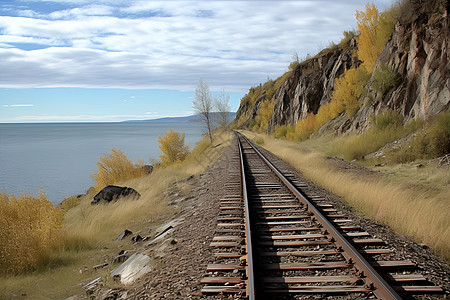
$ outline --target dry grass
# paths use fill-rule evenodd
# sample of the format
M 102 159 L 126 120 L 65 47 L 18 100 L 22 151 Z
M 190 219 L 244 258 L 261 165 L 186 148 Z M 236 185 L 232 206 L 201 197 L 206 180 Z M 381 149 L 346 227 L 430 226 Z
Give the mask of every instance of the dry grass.
M 220 157 L 223 149 L 229 145 L 232 135 L 228 132 L 216 133 L 214 144 L 210 144 L 206 138 L 199 142 L 190 155 L 182 162 L 178 162 L 164 168 L 156 168 L 150 175 L 115 183 L 135 188 L 141 195 L 139 200 L 125 200 L 103 205 L 90 205 L 93 194 L 87 196 L 67 206 L 63 224 L 63 237 L 57 250 L 48 260 L 52 260 L 48 268 L 19 276 L 0 277 L 0 299 L 15 298 L 11 295 L 26 293 L 30 299 L 62 299 L 71 295 L 84 293 L 80 286 L 82 281 L 106 274 L 106 270 L 93 272 L 91 267 L 104 261 L 105 257 L 117 255 L 118 251 L 118 244 L 114 240 L 125 228 L 135 232 L 147 227 L 158 226 L 179 210 L 169 205 L 168 190 L 179 192 L 183 194 L 187 193 L 192 186 L 183 180 L 190 176 L 204 172 L 210 163 Z M 86 266 L 91 270 L 85 273 L 78 272 Z
M 8 195 L 5 190 L 0 196 L 0 274 L 16 274 L 37 268 L 50 255 L 60 236 L 60 231 L 63 215 L 62 210 L 53 206 L 41 190 L 38 197 L 34 197 L 30 194 L 21 194 L 18 198 L 13 195 Z
M 251 138 L 262 136 L 265 142 L 265 148 L 279 156 L 301 172 L 307 177 L 330 191 L 344 198 L 360 214 L 389 226 L 396 232 L 410 236 L 419 242 L 427 244 L 439 255 L 448 261 L 450 257 L 450 207 L 449 170 L 441 171 L 439 183 L 433 184 L 433 189 L 423 184 L 414 177 L 402 176 L 390 168 L 389 172 L 399 176 L 396 181 L 387 176 L 365 178 L 359 174 L 355 175 L 341 172 L 328 163 L 324 154 L 305 151 L 301 144 L 276 139 L 266 135 L 258 135 L 248 132 L 244 132 Z

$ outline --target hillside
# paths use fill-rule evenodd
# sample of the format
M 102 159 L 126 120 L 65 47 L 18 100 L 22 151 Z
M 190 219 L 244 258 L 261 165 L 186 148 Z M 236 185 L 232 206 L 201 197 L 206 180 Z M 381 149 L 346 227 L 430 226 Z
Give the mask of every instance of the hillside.
M 401 117 L 403 124 L 407 124 L 410 120 L 430 120 L 434 115 L 449 111 L 450 103 L 449 77 L 450 71 L 449 27 L 448 0 L 407 1 L 384 12 L 380 12 L 377 31 L 381 32 L 383 21 L 392 18 L 392 29 L 383 41 L 372 66 L 368 67 L 368 59 L 363 59 L 363 42 L 364 32 L 360 30 L 352 36 L 351 32 L 344 32 L 344 38 L 340 43 L 322 51 L 315 56 L 302 61 L 294 61 L 289 67 L 289 71 L 277 79 L 252 88 L 242 100 L 236 115 L 235 126 L 273 134 L 289 138 L 289 131 L 293 132 L 294 140 L 303 140 L 314 132 L 330 132 L 340 135 L 364 132 L 373 125 L 369 120 L 385 111 L 393 111 Z M 309 132 L 295 133 L 302 121 L 305 127 L 310 126 Z M 368 73 L 363 73 L 365 67 Z
M 183 117 L 167 117 L 154 119 L 142 120 L 137 120 L 123 121 L 126 122 L 138 122 L 159 123 L 165 123 L 163 122 L 177 123 L 194 122 L 200 120 L 201 116 L 197 114 L 196 115 L 192 115 Z M 229 115 L 229 119 L 231 120 L 235 118 L 236 113 L 230 111 Z M 213 119 L 217 118 L 218 113 L 214 112 L 210 114 L 213 116 Z

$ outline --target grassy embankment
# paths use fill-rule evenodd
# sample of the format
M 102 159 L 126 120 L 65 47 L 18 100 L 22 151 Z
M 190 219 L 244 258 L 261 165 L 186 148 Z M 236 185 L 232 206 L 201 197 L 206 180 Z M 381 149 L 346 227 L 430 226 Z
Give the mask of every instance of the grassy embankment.
M 437 254 L 446 261 L 450 261 L 450 246 L 448 242 L 450 238 L 450 167 L 437 168 L 437 162 L 429 163 L 424 159 L 420 159 L 408 164 L 388 164 L 377 168 L 379 175 L 367 177 L 337 168 L 326 156 L 344 156 L 337 145 L 341 145 L 347 138 L 338 138 L 327 136 L 310 139 L 300 143 L 279 139 L 265 134 L 243 131 L 246 135 L 293 166 L 308 178 L 330 191 L 344 198 L 359 214 L 388 226 L 398 233 L 409 236 L 418 242 L 426 244 Z M 419 163 L 423 164 L 421 168 L 413 167 Z M 363 164 L 368 162 L 361 160 L 355 162 Z
M 117 255 L 120 250 L 133 248 L 130 241 L 115 241 L 116 236 L 125 229 L 136 232 L 145 228 L 148 231 L 157 227 L 166 220 L 178 212 L 179 208 L 169 205 L 169 195 L 164 191 L 171 190 L 180 193 L 180 197 L 188 192 L 192 187 L 189 182 L 184 182 L 185 178 L 203 172 L 209 164 L 218 158 L 231 139 L 231 133 L 223 133 L 216 136 L 212 145 L 205 139 L 201 140 L 184 161 L 172 164 L 162 168 L 157 168 L 149 175 L 116 184 L 132 187 L 141 193 L 140 200 L 119 201 L 105 205 L 91 205 L 92 193 L 78 200 L 67 201 L 62 230 L 62 238 L 58 244 L 33 270 L 17 275 L 0 275 L 0 299 L 14 299 L 21 295 L 25 295 L 31 299 L 61 299 L 77 294 L 83 294 L 82 284 L 100 276 L 110 284 L 115 285 L 107 275 L 117 265 L 111 265 L 106 268 L 96 271 L 91 267 L 105 262 L 109 262 L 110 258 Z

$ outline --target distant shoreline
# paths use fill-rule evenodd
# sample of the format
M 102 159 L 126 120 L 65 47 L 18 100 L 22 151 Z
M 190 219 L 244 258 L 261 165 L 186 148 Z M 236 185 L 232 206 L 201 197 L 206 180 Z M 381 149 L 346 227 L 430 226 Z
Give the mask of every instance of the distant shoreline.
M 108 124 L 131 123 L 163 123 L 168 122 L 175 123 L 194 122 L 200 119 L 202 117 L 198 114 L 196 115 L 185 116 L 179 117 L 165 117 L 153 119 L 141 120 L 135 120 L 113 121 L 109 122 L 101 121 L 83 121 L 61 122 L 4 122 L 0 122 L 0 125 L 14 125 L 12 124 L 20 125 L 20 124 L 24 125 L 31 124 Z M 229 119 L 233 121 L 237 112 L 230 112 Z M 218 113 L 212 113 L 213 117 Z

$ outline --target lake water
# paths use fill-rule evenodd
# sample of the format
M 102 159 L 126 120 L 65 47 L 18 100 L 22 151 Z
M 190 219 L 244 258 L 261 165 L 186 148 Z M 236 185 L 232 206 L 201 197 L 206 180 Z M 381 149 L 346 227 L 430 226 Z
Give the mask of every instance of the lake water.
M 94 185 L 89 176 L 97 170 L 96 163 L 104 153 L 110 153 L 111 148 L 115 147 L 122 150 L 131 160 L 136 161 L 140 158 L 145 160 L 156 159 L 161 152 L 158 146 L 157 138 L 170 128 L 175 131 L 185 133 L 185 141 L 192 149 L 196 142 L 200 140 L 202 133 L 202 124 L 193 122 L 145 122 L 140 123 L 81 123 L 39 124 L 0 124 L 0 192 L 6 189 L 8 193 L 18 196 L 20 192 L 31 193 L 36 196 L 41 187 L 51 202 L 57 204 L 69 195 L 83 194 L 90 186 Z

